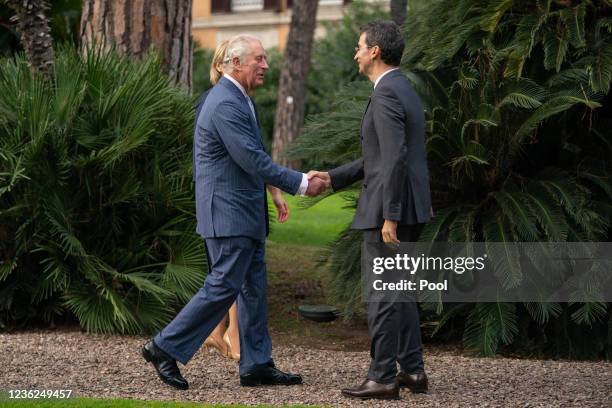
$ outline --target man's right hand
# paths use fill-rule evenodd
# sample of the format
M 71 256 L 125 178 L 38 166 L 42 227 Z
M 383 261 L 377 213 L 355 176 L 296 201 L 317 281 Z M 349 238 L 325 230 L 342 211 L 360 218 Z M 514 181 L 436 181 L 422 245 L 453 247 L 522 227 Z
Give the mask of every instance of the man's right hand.
M 307 177 L 309 181 L 315 177 L 321 179 L 325 184 L 326 189 L 331 187 L 331 178 L 328 172 L 324 172 L 313 170 L 312 170 L 307 173 Z
M 308 177 L 308 185 L 307 189 L 305 193 L 307 196 L 314 197 L 320 194 L 325 191 L 327 187 L 326 182 L 322 178 L 316 177 Z

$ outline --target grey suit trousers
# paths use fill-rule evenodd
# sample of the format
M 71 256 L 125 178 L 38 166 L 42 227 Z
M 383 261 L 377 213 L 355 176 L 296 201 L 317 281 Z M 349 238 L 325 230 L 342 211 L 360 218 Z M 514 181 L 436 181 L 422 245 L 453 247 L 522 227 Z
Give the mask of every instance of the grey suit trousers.
M 370 302 L 367 307 L 368 315 L 368 326 L 371 344 L 371 361 L 367 378 L 380 383 L 393 383 L 397 374 L 396 362 L 400 364 L 401 370 L 407 373 L 413 373 L 424 372 L 424 368 L 420 327 L 418 310 L 415 302 Z M 402 242 L 415 242 L 424 224 L 410 225 L 398 226 L 397 237 Z M 381 229 L 369 229 L 363 231 L 363 242 L 382 242 Z

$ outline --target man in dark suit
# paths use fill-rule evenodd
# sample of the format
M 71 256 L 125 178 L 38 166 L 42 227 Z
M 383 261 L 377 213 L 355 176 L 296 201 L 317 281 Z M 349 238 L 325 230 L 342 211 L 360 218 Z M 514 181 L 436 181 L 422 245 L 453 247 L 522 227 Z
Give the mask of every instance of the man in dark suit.
M 371 22 L 362 30 L 354 58 L 359 66 L 360 73 L 367 76 L 375 86 L 365 110 L 361 125 L 362 158 L 325 172 L 310 171 L 309 177 L 319 176 L 336 191 L 363 179 L 363 184 L 355 216 L 350 228 L 362 230 L 364 242 L 378 242 L 395 243 L 416 241 L 424 223 L 430 220 L 431 199 L 424 136 L 424 112 L 419 98 L 405 77 L 398 68 L 404 48 L 404 41 L 397 25 L 390 21 Z M 407 387 L 414 392 L 427 392 L 428 383 L 423 364 L 418 310 L 415 302 L 369 302 L 368 307 L 368 323 L 371 342 L 371 363 L 366 381 L 354 388 L 341 390 L 345 396 L 364 399 L 370 398 L 389 399 L 399 398 L 399 387 Z M 397 374 L 396 362 L 400 364 L 401 372 Z
M 265 184 L 273 185 L 291 194 L 317 195 L 325 188 L 323 181 L 316 178 L 308 180 L 306 175 L 275 164 L 265 151 L 255 111 L 249 93 L 262 84 L 268 67 L 266 54 L 258 38 L 246 35 L 240 35 L 229 41 L 223 68 L 224 76 L 208 95 L 199 114 L 195 131 L 195 162 L 197 231 L 206 241 L 210 271 L 202 287 L 171 322 L 143 347 L 142 352 L 144 358 L 153 364 L 163 382 L 180 389 L 188 389 L 188 384 L 179 371 L 176 360 L 186 365 L 237 298 L 241 356 L 240 361 L 240 384 L 244 386 L 302 384 L 302 376 L 283 372 L 275 368 L 271 355 L 272 346 L 268 331 L 267 284 L 264 259 L 265 251 L 265 240 L 268 230 Z

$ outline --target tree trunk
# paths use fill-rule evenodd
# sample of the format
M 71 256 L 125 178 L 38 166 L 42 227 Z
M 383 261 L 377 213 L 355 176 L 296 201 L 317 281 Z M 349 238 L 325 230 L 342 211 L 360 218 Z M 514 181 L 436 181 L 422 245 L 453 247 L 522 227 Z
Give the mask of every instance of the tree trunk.
M 390 5 L 390 13 L 393 20 L 400 27 L 404 22 L 406 17 L 407 9 L 407 0 L 391 0 Z
M 191 24 L 192 0 L 132 0 L 121 2 L 114 0 L 83 0 L 80 31 L 83 44 L 94 45 L 107 49 L 114 47 L 122 54 L 138 58 L 143 57 L 151 47 L 160 52 L 163 68 L 173 83 L 185 85 L 191 91 L 192 75 L 192 47 Z
M 281 72 L 280 76 L 274 129 L 272 155 L 273 159 L 284 166 L 298 167 L 296 162 L 291 163 L 284 155 L 285 149 L 297 136 L 304 119 L 305 99 L 306 92 L 305 88 L 306 80 L 310 66 L 310 61 L 318 4 L 318 0 L 305 0 L 294 2 L 290 29 L 284 54 Z
M 46 76 L 50 75 L 53 69 L 54 59 L 53 41 L 50 32 L 49 18 L 45 13 L 50 9 L 45 0 L 5 0 L 6 4 L 17 13 L 10 19 L 17 22 L 17 30 L 21 37 L 21 42 L 23 47 L 29 64 L 34 71 L 41 73 Z

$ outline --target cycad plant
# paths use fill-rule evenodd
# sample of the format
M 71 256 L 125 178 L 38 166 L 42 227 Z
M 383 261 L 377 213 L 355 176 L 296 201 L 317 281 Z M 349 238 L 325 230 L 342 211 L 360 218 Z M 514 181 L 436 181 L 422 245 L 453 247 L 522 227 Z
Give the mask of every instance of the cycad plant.
M 102 54 L 91 51 L 81 54 L 68 47 L 57 52 L 56 66 L 51 81 L 32 74 L 23 57 L 0 60 L 0 233 L 0 324 L 5 327 L 24 323 L 42 316 L 46 322 L 61 314 L 73 313 L 87 331 L 131 333 L 154 330 L 161 327 L 201 284 L 205 271 L 205 259 L 201 241 L 195 234 L 190 170 L 193 111 L 191 98 L 169 84 L 154 55 L 142 62 L 133 62 L 110 53 Z
M 407 47 L 402 67 L 426 104 L 428 158 L 436 216 L 424 229 L 419 240 L 465 242 L 608 241 L 610 236 L 612 187 L 610 178 L 612 163 L 612 137 L 610 133 L 610 84 L 612 77 L 612 16 L 609 1 L 451 1 L 439 0 L 409 16 L 405 32 Z M 464 345 L 485 355 L 492 355 L 503 345 L 538 347 L 558 355 L 593 356 L 612 355 L 612 315 L 607 303 L 559 304 L 555 303 L 493 304 L 424 304 L 423 309 L 439 314 L 437 332 L 443 333 L 448 322 L 462 323 Z M 353 110 L 338 111 L 313 119 L 295 149 L 296 154 L 316 158 L 319 163 L 329 166 L 345 160 L 338 153 L 337 139 L 345 142 L 344 151 L 358 152 L 358 119 L 363 102 L 354 104 Z M 359 247 L 358 237 L 345 233 L 330 254 L 337 296 L 350 308 L 358 307 L 359 262 L 351 263 L 345 258 L 359 252 L 345 249 Z M 496 265 L 497 271 L 509 285 L 521 277 L 515 256 L 509 255 L 507 262 Z M 322 144 L 320 128 L 341 133 L 332 143 Z M 584 329 L 589 330 L 588 342 L 584 337 Z M 346 102 L 337 109 L 348 108 Z

